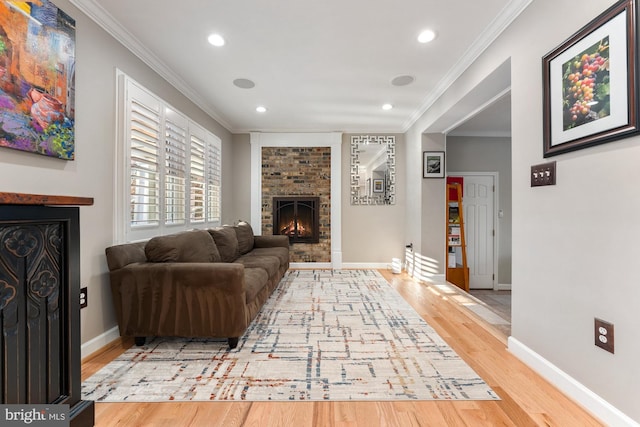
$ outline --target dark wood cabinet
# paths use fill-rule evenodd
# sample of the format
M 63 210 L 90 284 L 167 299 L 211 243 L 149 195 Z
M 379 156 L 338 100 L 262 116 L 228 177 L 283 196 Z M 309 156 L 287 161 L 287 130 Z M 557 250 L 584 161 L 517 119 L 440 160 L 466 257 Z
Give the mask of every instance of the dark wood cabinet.
M 0 193 L 0 330 L 0 357 L 2 362 L 0 399 L 3 404 L 69 404 L 71 426 L 94 426 L 94 402 L 81 400 L 80 308 L 79 303 L 80 281 L 80 265 L 79 210 L 78 206 L 47 206 L 36 204 L 8 204 Z M 80 199 L 81 204 L 88 204 L 87 199 Z

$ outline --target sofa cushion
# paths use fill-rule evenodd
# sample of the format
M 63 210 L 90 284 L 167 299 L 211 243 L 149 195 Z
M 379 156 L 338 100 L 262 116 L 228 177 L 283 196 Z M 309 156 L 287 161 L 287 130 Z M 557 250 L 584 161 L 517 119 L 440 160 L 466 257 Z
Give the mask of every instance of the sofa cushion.
M 289 261 L 289 252 L 288 248 L 278 247 L 272 247 L 270 248 L 256 248 L 246 255 L 247 257 L 254 256 L 272 256 L 278 258 L 281 266 L 288 265 Z
M 233 262 L 239 257 L 238 241 L 235 229 L 232 227 L 225 226 L 207 230 L 213 238 L 220 254 L 222 262 Z
M 155 262 L 218 262 L 222 259 L 212 237 L 206 230 L 194 230 L 163 236 L 158 236 L 149 240 L 145 247 L 145 253 L 148 261 Z
M 280 262 L 278 258 L 274 256 L 257 256 L 249 254 L 240 257 L 234 262 L 243 264 L 245 267 L 245 269 L 250 268 L 261 268 L 265 270 L 270 278 L 277 276 L 280 266 Z
M 254 245 L 254 234 L 251 225 L 246 222 L 242 221 L 234 227 L 236 234 L 238 242 L 238 249 L 240 254 L 245 254 L 249 252 L 253 249 Z

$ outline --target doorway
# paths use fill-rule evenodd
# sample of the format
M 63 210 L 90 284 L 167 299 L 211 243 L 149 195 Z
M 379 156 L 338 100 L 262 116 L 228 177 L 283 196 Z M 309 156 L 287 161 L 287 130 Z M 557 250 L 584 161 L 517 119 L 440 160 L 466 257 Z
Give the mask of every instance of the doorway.
M 447 176 L 477 175 L 481 176 L 489 174 L 493 175 L 494 200 L 493 209 L 490 213 L 493 222 L 487 223 L 487 229 L 492 236 L 495 229 L 495 237 L 493 241 L 494 264 L 493 273 L 493 285 L 488 287 L 485 276 L 484 283 L 477 287 L 485 289 L 506 290 L 511 289 L 511 252 L 512 230 L 512 167 L 510 134 L 506 132 L 482 132 L 480 126 L 488 126 L 491 117 L 510 115 L 510 96 L 507 94 L 456 128 L 450 130 L 445 139 Z M 464 199 L 471 193 L 485 191 L 489 197 L 490 191 L 475 186 L 463 192 Z M 463 199 L 463 206 L 472 201 Z M 476 199 L 471 205 L 479 203 Z M 485 240 L 477 243 L 484 244 Z M 466 235 L 471 233 L 465 230 Z
M 467 261 L 470 271 L 470 295 L 482 304 L 483 313 L 493 312 L 492 319 L 505 323 L 504 328 L 510 326 L 511 302 L 511 290 L 512 182 L 512 168 L 510 126 L 510 121 L 502 132 L 490 131 L 488 127 L 495 117 L 510 117 L 510 94 L 507 93 L 456 127 L 449 130 L 445 142 L 447 176 L 464 176 L 463 202 L 467 248 Z M 488 255 L 493 254 L 493 259 Z

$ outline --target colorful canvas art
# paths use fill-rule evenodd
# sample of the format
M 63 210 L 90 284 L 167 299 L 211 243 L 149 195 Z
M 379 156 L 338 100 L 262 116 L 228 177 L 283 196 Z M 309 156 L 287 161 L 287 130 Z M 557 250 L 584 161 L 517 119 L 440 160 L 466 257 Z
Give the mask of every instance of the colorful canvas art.
M 27 2 L 0 0 L 0 146 L 70 160 L 74 160 L 75 30 L 75 21 L 48 0 L 39 0 Z

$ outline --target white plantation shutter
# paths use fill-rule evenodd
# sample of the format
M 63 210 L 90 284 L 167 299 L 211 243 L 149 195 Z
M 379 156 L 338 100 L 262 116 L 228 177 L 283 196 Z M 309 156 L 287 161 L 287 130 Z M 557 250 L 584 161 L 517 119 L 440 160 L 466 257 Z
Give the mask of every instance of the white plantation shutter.
M 206 151 L 207 159 L 206 191 L 207 201 L 207 218 L 209 222 L 213 222 L 217 225 L 221 225 L 221 140 L 211 134 L 207 141 Z
M 131 185 L 130 204 L 131 226 L 159 225 L 160 220 L 160 207 L 159 140 L 160 118 L 157 106 L 151 105 L 146 105 L 141 101 L 135 98 L 130 101 L 130 181 Z
M 191 134 L 190 157 L 190 221 L 193 223 L 200 223 L 205 221 L 205 140 L 197 135 Z
M 169 110 L 165 122 L 165 185 L 164 190 L 165 212 L 165 224 L 170 225 L 184 224 L 186 221 L 186 194 L 187 190 L 186 181 L 186 173 L 187 169 L 186 160 L 186 138 L 187 134 L 186 125 L 186 121 L 182 116 L 178 116 Z
M 221 225 L 221 142 L 218 137 L 196 124 L 126 76 L 119 73 L 120 88 L 118 105 L 120 126 L 118 149 L 121 154 L 118 158 L 116 166 L 118 178 L 116 209 L 116 224 L 121 224 L 118 241 L 135 241 L 196 227 L 201 228 Z

